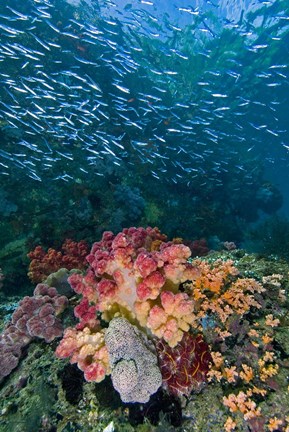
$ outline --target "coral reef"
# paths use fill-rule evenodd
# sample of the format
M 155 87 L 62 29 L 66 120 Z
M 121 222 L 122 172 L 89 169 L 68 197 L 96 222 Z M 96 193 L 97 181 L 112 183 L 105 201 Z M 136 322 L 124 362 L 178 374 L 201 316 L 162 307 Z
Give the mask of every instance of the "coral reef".
M 38 363 L 46 363 L 51 382 L 43 376 L 48 394 L 54 394 L 53 413 L 48 413 L 44 408 L 34 421 L 40 431 L 44 428 L 94 431 L 113 430 L 145 430 L 147 420 L 141 425 L 145 418 L 150 420 L 149 430 L 156 428 L 199 431 L 231 432 L 288 431 L 289 423 L 287 370 L 289 366 L 288 329 L 288 264 L 251 255 L 236 249 L 216 252 L 202 258 L 191 258 L 189 248 L 177 239 L 170 241 L 155 228 L 129 228 L 116 235 L 106 232 L 101 241 L 94 243 L 87 257 L 88 268 L 81 271 L 62 271 L 47 278 L 50 284 L 57 283 L 67 291 L 67 278 L 76 294 L 69 299 L 70 311 L 65 317 L 66 331 L 56 350 L 56 358 L 69 359 L 71 366 L 51 358 L 53 334 L 59 336 L 60 321 L 56 315 L 68 301 L 53 301 L 54 288 L 41 284 L 35 292 L 37 306 L 32 297 L 23 299 L 1 337 L 1 363 L 6 379 L 2 381 L 1 420 L 8 426 L 13 409 L 3 392 L 11 392 L 15 401 L 23 401 L 25 388 L 32 385 L 23 372 L 28 360 L 39 374 Z M 19 396 L 15 397 L 11 385 L 16 380 L 22 387 Z M 41 343 L 35 362 L 31 356 L 41 339 L 49 344 Z M 38 297 L 49 297 L 47 307 Z M 72 316 L 73 307 L 77 324 Z
M 221 259 L 211 254 L 208 258 L 190 259 L 190 250 L 177 240 L 169 243 L 158 231 L 130 228 L 115 236 L 111 233 L 104 233 L 102 240 L 94 244 L 87 258 L 90 266 L 84 275 L 75 272 L 69 279 L 75 292 L 82 295 L 82 299 L 75 309 L 75 314 L 80 321 L 76 328 L 67 330 L 56 352 L 59 357 L 71 357 L 71 362 L 77 361 L 87 380 L 100 382 L 107 374 L 112 374 L 113 384 L 125 402 L 148 401 L 130 390 L 140 382 L 131 353 L 123 364 L 116 363 L 110 355 L 106 338 L 112 331 L 102 327 L 98 318 L 110 323 L 109 328 L 119 319 L 123 323 L 129 321 L 156 344 L 159 366 L 162 376 L 162 387 L 175 396 L 189 395 L 193 389 L 195 393 L 201 390 L 207 382 L 226 382 L 233 390 L 230 396 L 224 396 L 223 403 L 230 411 L 242 414 L 242 421 L 247 422 L 254 432 L 261 423 L 268 424 L 273 421 L 262 410 L 254 398 L 265 396 L 267 388 L 276 386 L 274 379 L 279 373 L 279 366 L 276 362 L 271 346 L 273 334 L 267 326 L 279 324 L 273 314 L 263 315 L 267 284 L 280 285 L 280 281 L 275 274 L 261 281 L 253 277 L 247 277 L 239 271 L 232 259 Z M 231 416 L 223 424 L 227 431 L 241 420 Z M 118 344 L 124 343 L 130 338 L 118 336 Z M 234 386 L 243 383 L 238 393 L 234 393 Z M 234 349 L 228 349 L 237 337 L 238 343 Z M 250 313 L 251 332 L 248 328 L 249 322 L 244 317 Z M 259 326 L 257 340 L 251 342 L 250 337 L 257 337 L 257 321 Z M 235 401 L 244 398 L 244 406 Z
M 223 398 L 223 404 L 231 413 L 224 424 L 225 431 L 238 430 L 245 430 L 248 426 L 251 431 L 269 430 L 274 419 L 262 408 L 262 403 L 270 392 L 274 392 L 279 388 L 282 377 L 280 373 L 280 356 L 284 355 L 276 347 L 276 329 L 280 323 L 279 319 L 271 313 L 267 313 L 273 308 L 274 312 L 280 309 L 281 304 L 286 304 L 286 298 L 281 286 L 282 276 L 275 273 L 262 278 L 260 282 L 252 277 L 248 278 L 241 274 L 233 264 L 232 260 L 225 261 L 212 257 L 206 261 L 199 261 L 200 276 L 192 282 L 196 313 L 207 320 L 201 324 L 206 341 L 210 344 L 212 360 L 207 377 L 210 382 L 221 382 L 225 391 Z M 279 413 L 278 419 L 283 431 L 288 426 L 287 417 Z M 271 304 L 275 295 L 275 307 Z M 245 273 L 249 274 L 247 266 Z M 250 276 L 255 275 L 251 270 Z M 269 291 L 274 290 L 274 294 Z
M 84 297 L 75 309 L 75 315 L 80 321 L 76 328 L 66 329 L 62 340 L 56 351 L 56 355 L 61 358 L 71 357 L 71 364 L 76 362 L 87 380 L 99 382 L 112 371 L 113 381 L 120 390 L 122 399 L 128 402 L 147 401 L 149 392 L 140 387 L 138 374 L 142 374 L 140 364 L 144 368 L 146 363 L 139 363 L 135 386 L 139 389 L 139 393 L 121 389 L 120 377 L 121 363 L 114 367 L 115 360 L 105 341 L 111 331 L 102 328 L 96 314 L 100 313 L 103 320 L 110 321 L 120 314 L 141 328 L 148 336 L 162 338 L 172 347 L 176 346 L 190 327 L 193 317 L 192 313 L 193 305 L 186 294 L 177 290 L 180 284 L 195 277 L 196 268 L 187 262 L 190 252 L 189 248 L 181 244 L 165 242 L 166 238 L 156 228 L 129 228 L 115 236 L 110 232 L 105 232 L 101 241 L 94 244 L 87 258 L 90 266 L 85 275 L 76 273 L 69 277 L 72 288 Z M 133 345 L 135 352 L 130 352 L 128 357 L 124 357 L 127 367 L 131 367 L 130 374 L 132 379 L 136 358 L 140 358 L 140 343 L 135 340 Z M 150 366 L 153 374 L 152 394 L 160 384 L 156 377 L 161 376 L 159 370 Z M 152 363 L 152 353 L 146 349 L 146 358 L 141 361 Z M 121 372 L 125 374 L 124 367 Z
M 178 239 L 170 243 L 157 229 L 129 228 L 115 236 L 109 232 L 105 232 L 101 241 L 94 244 L 87 258 L 90 265 L 85 274 L 75 273 L 70 276 L 69 280 L 74 291 L 83 297 L 75 309 L 75 316 L 80 320 L 75 328 L 67 328 L 55 354 L 61 358 L 69 357 L 71 363 L 77 363 L 87 381 L 101 382 L 110 373 L 114 385 L 124 402 L 146 402 L 151 394 L 157 390 L 157 386 L 144 395 L 140 393 L 141 372 L 136 366 L 140 342 L 134 341 L 134 352 L 130 348 L 129 337 L 125 330 L 129 322 L 134 335 L 142 331 L 144 340 L 150 339 L 156 343 L 159 366 L 162 376 L 162 387 L 175 396 L 189 395 L 193 389 L 196 393 L 209 381 L 225 380 L 230 384 L 237 382 L 237 378 L 248 384 L 255 363 L 247 361 L 239 364 L 234 359 L 237 349 L 227 353 L 227 341 L 241 333 L 241 321 L 249 312 L 258 318 L 263 316 L 258 311 L 264 304 L 265 287 L 253 277 L 244 277 L 231 260 L 212 257 L 191 259 L 189 248 L 180 243 Z M 259 375 L 268 386 L 268 380 L 278 373 L 278 368 L 270 364 L 269 354 L 264 351 L 256 356 L 259 367 Z M 257 382 L 244 393 L 248 399 L 247 410 L 251 409 L 249 418 L 245 410 L 244 421 L 257 417 L 260 411 L 258 406 L 252 403 L 251 392 L 262 392 L 263 387 Z M 116 361 L 109 345 L 114 330 L 119 348 Z M 100 319 L 110 324 L 107 330 L 101 323 Z M 266 332 L 263 344 L 271 342 Z M 244 351 L 250 346 L 245 337 L 246 347 L 240 343 Z M 151 350 L 142 357 L 152 357 Z M 114 323 L 122 322 L 117 331 Z M 123 354 L 125 348 L 129 350 L 129 354 Z M 224 359 L 219 365 L 218 358 Z

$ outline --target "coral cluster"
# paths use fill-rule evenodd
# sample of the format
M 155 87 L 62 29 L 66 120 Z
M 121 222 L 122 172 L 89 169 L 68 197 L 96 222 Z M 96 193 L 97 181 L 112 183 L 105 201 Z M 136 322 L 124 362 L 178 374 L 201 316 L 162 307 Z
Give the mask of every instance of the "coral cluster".
M 12 320 L 6 327 L 0 337 L 0 380 L 9 374 L 18 364 L 21 354 L 23 348 L 35 338 L 43 339 L 48 343 L 57 337 L 61 336 L 63 331 L 61 322 L 57 316 L 64 310 L 68 303 L 68 299 L 64 296 L 60 296 L 55 288 L 49 286 L 44 284 L 38 284 L 35 289 L 32 297 L 25 296 L 20 302 L 17 308 L 12 315 Z
M 71 300 L 78 323 L 73 327 L 67 327 L 56 351 L 57 358 L 67 358 L 83 372 L 86 382 L 101 382 L 108 374 L 124 403 L 142 403 L 144 412 L 157 403 L 162 393 L 172 400 L 200 392 L 207 384 L 206 390 L 199 395 L 201 399 L 216 391 L 222 413 L 221 430 L 238 432 L 249 428 L 252 432 L 288 430 L 288 416 L 273 398 L 284 394 L 284 382 L 288 365 L 288 349 L 280 345 L 281 332 L 279 328 L 288 322 L 286 287 L 282 275 L 275 272 L 255 272 L 247 268 L 246 256 L 242 267 L 240 261 L 241 251 L 226 252 L 215 254 L 211 252 L 207 257 L 192 259 L 190 248 L 177 239 L 170 241 L 155 228 L 128 228 L 116 235 L 105 231 L 101 241 L 94 243 L 82 270 L 62 271 L 49 277 L 46 283 L 57 284 L 63 292 L 67 290 L 67 278 L 76 295 Z M 37 336 L 49 342 L 62 333 L 62 326 L 57 316 L 67 304 L 67 299 L 45 284 L 38 284 L 33 296 L 23 298 L 0 339 L 1 379 L 17 366 L 24 346 Z
M 56 355 L 61 358 L 70 357 L 72 363 L 76 363 L 84 372 L 86 380 L 100 382 L 106 374 L 110 374 L 114 361 L 109 358 L 105 339 L 107 330 L 101 328 L 98 318 L 99 314 L 103 320 L 108 322 L 119 316 L 126 318 L 134 325 L 141 329 L 143 333 L 150 337 L 162 338 L 170 347 L 174 347 L 181 341 L 183 334 L 189 331 L 193 318 L 193 302 L 186 293 L 179 290 L 181 284 L 196 277 L 197 269 L 186 260 L 190 257 L 190 249 L 184 245 L 165 241 L 166 237 L 154 228 L 128 228 L 115 236 L 110 232 L 104 232 L 101 242 L 95 242 L 87 259 L 90 265 L 85 275 L 74 273 L 69 279 L 71 285 L 75 292 L 82 295 L 82 299 L 75 309 L 75 315 L 80 321 L 76 328 L 69 328 L 64 332 L 64 337 L 56 351 Z M 132 395 L 123 394 L 123 398 L 132 400 Z
M 165 242 L 165 238 L 155 229 L 132 228 L 124 230 L 115 236 L 110 232 L 105 232 L 101 241 L 94 244 L 90 253 L 87 258 L 90 266 L 85 275 L 74 274 L 69 278 L 71 285 L 75 292 L 82 295 L 84 299 L 81 305 L 85 306 L 85 300 L 94 305 L 100 313 L 103 320 L 108 321 L 120 313 L 159 338 L 163 338 L 173 347 L 182 339 L 183 333 L 188 331 L 192 322 L 193 301 L 189 299 L 187 294 L 179 291 L 180 284 L 196 277 L 197 268 L 186 261 L 190 256 L 190 249 L 184 245 Z M 151 250 L 156 240 L 160 241 L 158 250 Z M 87 310 L 91 311 L 94 306 L 90 306 Z
M 164 388 L 173 395 L 188 395 L 192 390 L 199 391 L 208 379 L 226 379 L 232 384 L 237 376 L 247 382 L 253 366 L 248 363 L 233 365 L 231 359 L 227 359 L 223 366 L 216 366 L 217 351 L 226 351 L 225 341 L 236 332 L 237 324 L 250 311 L 260 309 L 264 301 L 262 295 L 266 289 L 256 279 L 242 277 L 232 260 L 190 258 L 191 250 L 177 239 L 169 243 L 157 229 L 129 228 L 116 235 L 110 232 L 105 232 L 101 241 L 94 243 L 87 259 L 89 267 L 85 273 L 73 273 L 68 279 L 74 291 L 82 297 L 74 312 L 79 321 L 75 328 L 67 328 L 55 354 L 61 358 L 70 358 L 71 363 L 77 363 L 84 374 L 86 380 L 99 382 L 107 375 L 111 374 L 114 385 L 125 402 L 145 401 L 158 388 L 148 391 L 145 396 L 139 392 L 139 387 L 141 372 L 136 368 L 139 343 L 136 339 L 133 344 L 135 352 L 130 349 L 129 334 L 137 335 L 141 331 L 145 340 L 150 339 L 154 341 Z M 114 330 L 118 336 L 119 351 L 124 353 L 124 348 L 130 350 L 128 354 L 119 354 L 124 363 L 120 362 L 120 356 L 116 361 L 109 345 Z M 267 364 L 267 356 L 258 358 L 264 361 L 264 365 L 259 367 L 259 376 L 265 380 L 277 372 L 277 368 Z M 123 334 L 115 328 L 120 316 Z M 100 320 L 110 323 L 108 329 L 102 327 Z M 144 356 L 151 357 L 153 352 L 149 350 Z M 130 375 L 131 383 L 126 379 Z
M 108 353 L 104 340 L 104 329 L 101 329 L 97 320 L 96 321 L 93 328 L 86 326 L 81 330 L 69 327 L 64 331 L 64 335 L 62 340 L 56 351 L 56 356 L 60 358 L 70 358 L 71 364 L 76 363 L 80 370 L 84 371 L 84 376 L 87 381 L 101 382 L 105 377 L 105 375 L 109 375 L 111 371 L 110 369 Z
M 76 269 L 84 269 L 86 266 L 86 259 L 89 249 L 87 244 L 85 241 L 75 242 L 70 239 L 66 239 L 62 246 L 60 252 L 50 247 L 47 252 L 40 246 L 38 246 L 32 251 L 28 255 L 31 261 L 28 274 L 29 278 L 35 283 L 43 282 L 50 274 L 55 272 L 62 268 L 66 268 L 67 270 Z
M 219 259 L 213 260 L 207 260 L 195 259 L 194 264 L 199 269 L 199 274 L 192 283 L 186 285 L 186 291 L 190 293 L 190 297 L 194 300 L 194 314 L 196 318 L 194 322 L 198 328 L 201 328 L 200 323 L 204 324 L 209 318 L 213 319 L 214 330 L 222 337 L 228 333 L 228 327 L 230 323 L 230 318 L 236 315 L 242 316 L 248 312 L 252 307 L 260 309 L 262 300 L 261 293 L 265 291 L 263 287 L 259 282 L 252 278 L 245 278 L 239 277 L 239 272 L 232 260 L 223 261 Z
M 43 284 L 38 284 L 35 289 L 33 297 L 25 296 L 20 302 L 18 307 L 12 315 L 11 326 L 14 332 L 18 332 L 30 338 L 37 337 L 44 339 L 46 342 L 50 342 L 57 337 L 62 336 L 62 326 L 61 322 L 57 317 L 66 307 L 68 303 L 66 296 L 59 296 L 57 290 L 53 287 Z
M 231 260 L 224 261 L 208 259 L 207 261 L 195 260 L 201 273 L 185 290 L 191 290 L 195 303 L 196 322 L 211 346 L 211 354 L 212 360 L 206 378 L 211 382 L 220 382 L 227 387 L 227 395 L 223 397 L 223 404 L 232 413 L 224 426 L 226 432 L 234 430 L 238 427 L 244 427 L 244 422 L 250 426 L 250 430 L 257 432 L 261 430 L 275 430 L 270 428 L 273 420 L 268 417 L 259 404 L 269 392 L 279 387 L 276 378 L 279 371 L 279 367 L 274 347 L 275 328 L 280 324 L 280 320 L 276 318 L 271 314 L 265 314 L 261 310 L 265 305 L 264 295 L 267 289 L 253 278 L 246 278 L 241 276 Z M 272 275 L 263 278 L 263 285 L 273 287 L 280 287 L 280 275 Z M 279 302 L 285 302 L 284 294 L 280 288 Z M 245 318 L 250 311 L 250 321 Z M 281 420 L 280 424 L 284 426 L 285 422 Z

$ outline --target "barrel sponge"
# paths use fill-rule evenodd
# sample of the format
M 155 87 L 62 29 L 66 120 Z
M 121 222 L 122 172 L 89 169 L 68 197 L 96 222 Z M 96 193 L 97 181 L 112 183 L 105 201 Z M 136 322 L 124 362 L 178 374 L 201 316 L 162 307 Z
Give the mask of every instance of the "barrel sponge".
M 158 364 L 156 355 L 145 336 L 125 318 L 120 317 L 112 319 L 105 335 L 105 342 L 108 350 L 111 368 L 112 369 L 111 376 L 114 388 L 118 391 L 123 402 L 128 403 L 145 403 L 149 401 L 150 396 L 156 392 L 162 383 L 162 378 Z

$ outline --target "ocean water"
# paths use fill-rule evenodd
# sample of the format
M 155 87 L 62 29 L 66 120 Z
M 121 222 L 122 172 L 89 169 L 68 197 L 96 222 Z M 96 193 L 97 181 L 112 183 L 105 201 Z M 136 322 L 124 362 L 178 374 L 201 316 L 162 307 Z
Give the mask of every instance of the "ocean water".
M 186 242 L 203 239 L 208 249 L 221 250 L 225 242 L 233 242 L 237 248 L 289 260 L 289 8 L 288 0 L 44 0 L 2 0 L 0 6 L 0 268 L 5 276 L 1 289 L 4 296 L 32 294 L 31 283 L 27 277 L 28 253 L 38 245 L 59 250 L 65 239 L 84 240 L 90 244 L 100 239 L 103 232 L 109 230 L 116 234 L 128 226 L 156 226 L 170 238 L 180 237 Z
M 4 219 L 10 216 L 23 225 L 23 235 L 35 236 L 31 220 L 38 224 L 37 214 L 47 215 L 47 219 L 56 218 L 57 206 L 61 208 L 60 220 L 66 211 L 77 220 L 78 226 L 69 223 L 71 231 L 78 233 L 84 218 L 89 226 L 94 222 L 87 214 L 92 212 L 103 229 L 118 230 L 122 227 L 140 223 L 157 224 L 167 233 L 192 238 L 215 236 L 242 243 L 249 225 L 278 212 L 288 215 L 288 70 L 288 9 L 286 1 L 200 2 L 189 4 L 185 1 L 168 2 L 162 1 L 30 1 L 22 2 L 10 0 L 1 3 L 0 102 L 1 148 L 0 153 L 0 212 Z M 39 233 L 39 240 L 47 244 L 44 233 Z M 61 238 L 67 237 L 67 220 Z M 119 187 L 126 188 L 120 198 Z M 168 221 L 168 212 L 174 220 Z M 102 214 L 106 210 L 110 217 Z

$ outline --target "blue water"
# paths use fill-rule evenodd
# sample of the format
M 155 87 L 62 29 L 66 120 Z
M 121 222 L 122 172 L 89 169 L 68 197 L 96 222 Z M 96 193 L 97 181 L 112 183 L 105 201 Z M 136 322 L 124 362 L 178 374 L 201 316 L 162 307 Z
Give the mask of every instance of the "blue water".
M 288 232 L 287 219 L 289 210 L 288 183 L 288 5 L 286 1 L 149 1 L 38 0 L 32 1 L 7 0 L 0 5 L 0 129 L 1 138 L 0 161 L 0 239 L 3 246 L 20 240 L 23 255 L 36 245 L 59 246 L 65 238 L 96 240 L 105 229 L 116 231 L 131 225 L 157 225 L 170 236 L 181 236 L 186 239 L 205 238 L 213 248 L 220 242 L 228 240 L 253 250 L 259 247 L 250 232 L 264 222 L 270 225 L 271 235 L 280 217 L 284 221 L 285 239 Z

